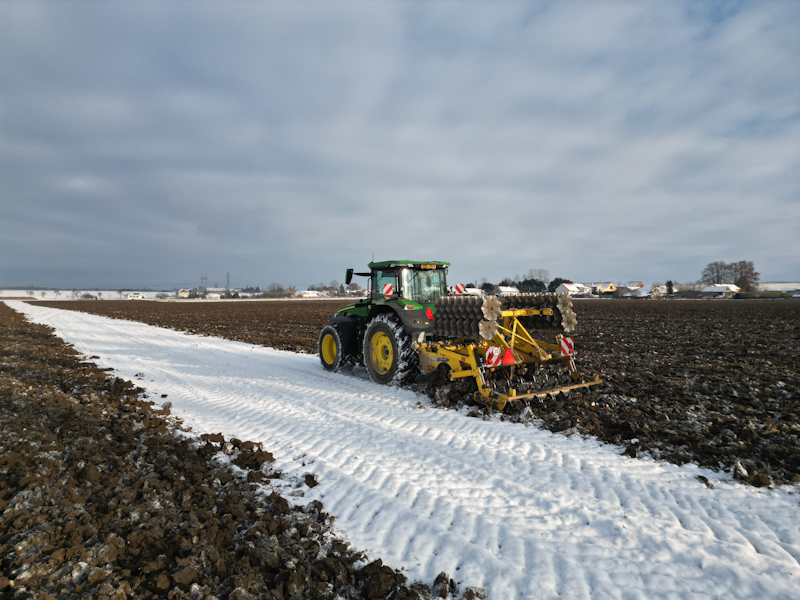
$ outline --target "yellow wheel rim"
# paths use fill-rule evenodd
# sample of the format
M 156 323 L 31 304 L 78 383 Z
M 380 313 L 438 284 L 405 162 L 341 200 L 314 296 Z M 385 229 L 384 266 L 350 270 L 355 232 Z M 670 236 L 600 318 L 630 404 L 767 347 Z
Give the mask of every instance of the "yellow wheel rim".
M 387 334 L 379 331 L 372 337 L 371 344 L 373 365 L 378 373 L 382 375 L 387 373 L 391 369 L 393 362 L 393 352 L 391 339 Z
M 332 335 L 327 335 L 323 337 L 321 350 L 323 358 L 326 364 L 330 365 L 334 364 L 337 356 L 336 341 Z

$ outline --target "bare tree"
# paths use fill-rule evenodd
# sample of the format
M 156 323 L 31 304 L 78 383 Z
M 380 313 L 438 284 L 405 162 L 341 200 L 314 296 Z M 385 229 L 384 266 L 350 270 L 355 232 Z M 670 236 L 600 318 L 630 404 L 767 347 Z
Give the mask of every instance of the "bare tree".
M 712 285 L 718 283 L 733 283 L 739 287 L 742 291 L 753 291 L 757 290 L 757 284 L 761 273 L 756 272 L 752 261 L 741 261 L 734 263 L 726 263 L 722 261 L 716 261 L 705 266 L 701 274 L 701 282 L 707 285 Z
M 40 294 L 41 298 L 44 299 L 46 294 L 45 290 L 44 292 L 43 290 Z
M 550 280 L 549 271 L 545 269 L 531 269 L 527 272 L 526 279 L 533 280 L 538 280 L 542 282 L 546 285 L 548 284 Z
M 728 265 L 732 273 L 734 282 L 741 290 L 746 292 L 753 291 L 757 291 L 760 273 L 756 272 L 752 261 L 739 261 Z
M 732 278 L 732 273 L 731 266 L 723 261 L 716 261 L 706 265 L 701 274 L 701 282 L 707 285 L 712 285 L 720 283 L 729 283 Z
M 27 294 L 29 297 L 33 297 L 34 296 L 34 292 L 32 290 L 28 290 L 27 293 Z
M 117 292 L 120 300 L 121 299 L 123 298 L 124 291 L 122 290 L 118 290 Z
M 75 288 L 73 288 L 71 294 L 72 298 L 75 300 L 79 299 L 80 295 L 80 291 Z
M 54 292 L 54 294 L 55 298 L 59 298 L 61 293 L 59 289 L 55 289 Z

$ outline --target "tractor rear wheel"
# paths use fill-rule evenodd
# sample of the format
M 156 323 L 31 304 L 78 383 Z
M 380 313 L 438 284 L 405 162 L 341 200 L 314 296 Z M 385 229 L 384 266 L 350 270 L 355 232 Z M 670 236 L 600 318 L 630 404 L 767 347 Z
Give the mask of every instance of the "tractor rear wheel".
M 329 371 L 334 372 L 346 367 L 351 367 L 354 363 L 354 357 L 346 354 L 343 350 L 343 345 L 341 337 L 337 327 L 332 324 L 328 324 L 322 329 L 319 339 L 319 355 L 322 366 Z
M 364 362 L 371 379 L 377 383 L 384 384 L 395 384 L 399 385 L 413 381 L 418 371 L 418 358 L 412 346 L 411 338 L 404 330 L 402 325 L 398 319 L 392 315 L 384 313 L 377 316 L 368 323 L 364 338 Z

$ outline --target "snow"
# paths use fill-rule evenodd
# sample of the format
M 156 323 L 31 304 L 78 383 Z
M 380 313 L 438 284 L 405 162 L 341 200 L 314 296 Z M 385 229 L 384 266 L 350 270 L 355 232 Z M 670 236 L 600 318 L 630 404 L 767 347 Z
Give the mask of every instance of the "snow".
M 576 436 L 568 437 L 524 425 L 468 418 L 463 412 L 439 410 L 410 391 L 376 385 L 360 374 L 332 374 L 323 370 L 316 356 L 297 354 L 85 314 L 6 301 L 34 321 L 49 325 L 81 352 L 101 357 L 94 362 L 145 388 L 153 399 L 167 393 L 174 413 L 197 434 L 208 432 L 260 442 L 276 456 L 276 467 L 292 478 L 314 472 L 320 485 L 287 499 L 298 504 L 319 499 L 336 519 L 335 526 L 356 547 L 430 586 L 438 573 L 444 570 L 458 582 L 461 593 L 469 586 L 485 587 L 491 599 L 589 598 L 593 599 L 778 598 L 795 600 L 800 597 L 800 491 L 797 485 L 768 490 L 746 487 L 721 474 L 692 465 L 681 466 L 623 456 L 620 448 Z M 696 476 L 705 475 L 715 487 L 708 489 Z
M 0 289 L 0 300 L 12 298 L 22 298 L 34 300 L 71 300 L 78 299 L 85 294 L 89 294 L 99 299 L 107 300 L 126 299 L 130 291 L 123 291 L 122 296 L 117 290 L 74 290 L 42 290 L 38 289 L 34 290 L 24 289 Z M 157 294 L 162 293 L 157 291 L 140 292 L 149 299 L 155 299 Z M 168 294 L 174 298 L 174 292 Z

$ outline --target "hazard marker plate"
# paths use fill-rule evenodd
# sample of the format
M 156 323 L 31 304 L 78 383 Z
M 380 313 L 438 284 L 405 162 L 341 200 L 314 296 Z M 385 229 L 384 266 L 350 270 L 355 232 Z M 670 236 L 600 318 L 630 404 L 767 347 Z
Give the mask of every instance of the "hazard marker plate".
M 491 346 L 486 349 L 486 367 L 493 367 L 499 365 L 501 361 L 501 348 L 498 346 Z
M 455 287 L 455 293 L 460 295 L 465 293 L 465 288 L 464 284 L 456 284 Z
M 391 296 L 393 293 L 393 284 L 389 283 L 385 284 L 383 284 L 383 295 L 386 296 Z
M 561 352 L 562 356 L 570 356 L 574 354 L 574 342 L 573 338 L 569 337 L 563 337 L 560 342 L 561 348 Z

